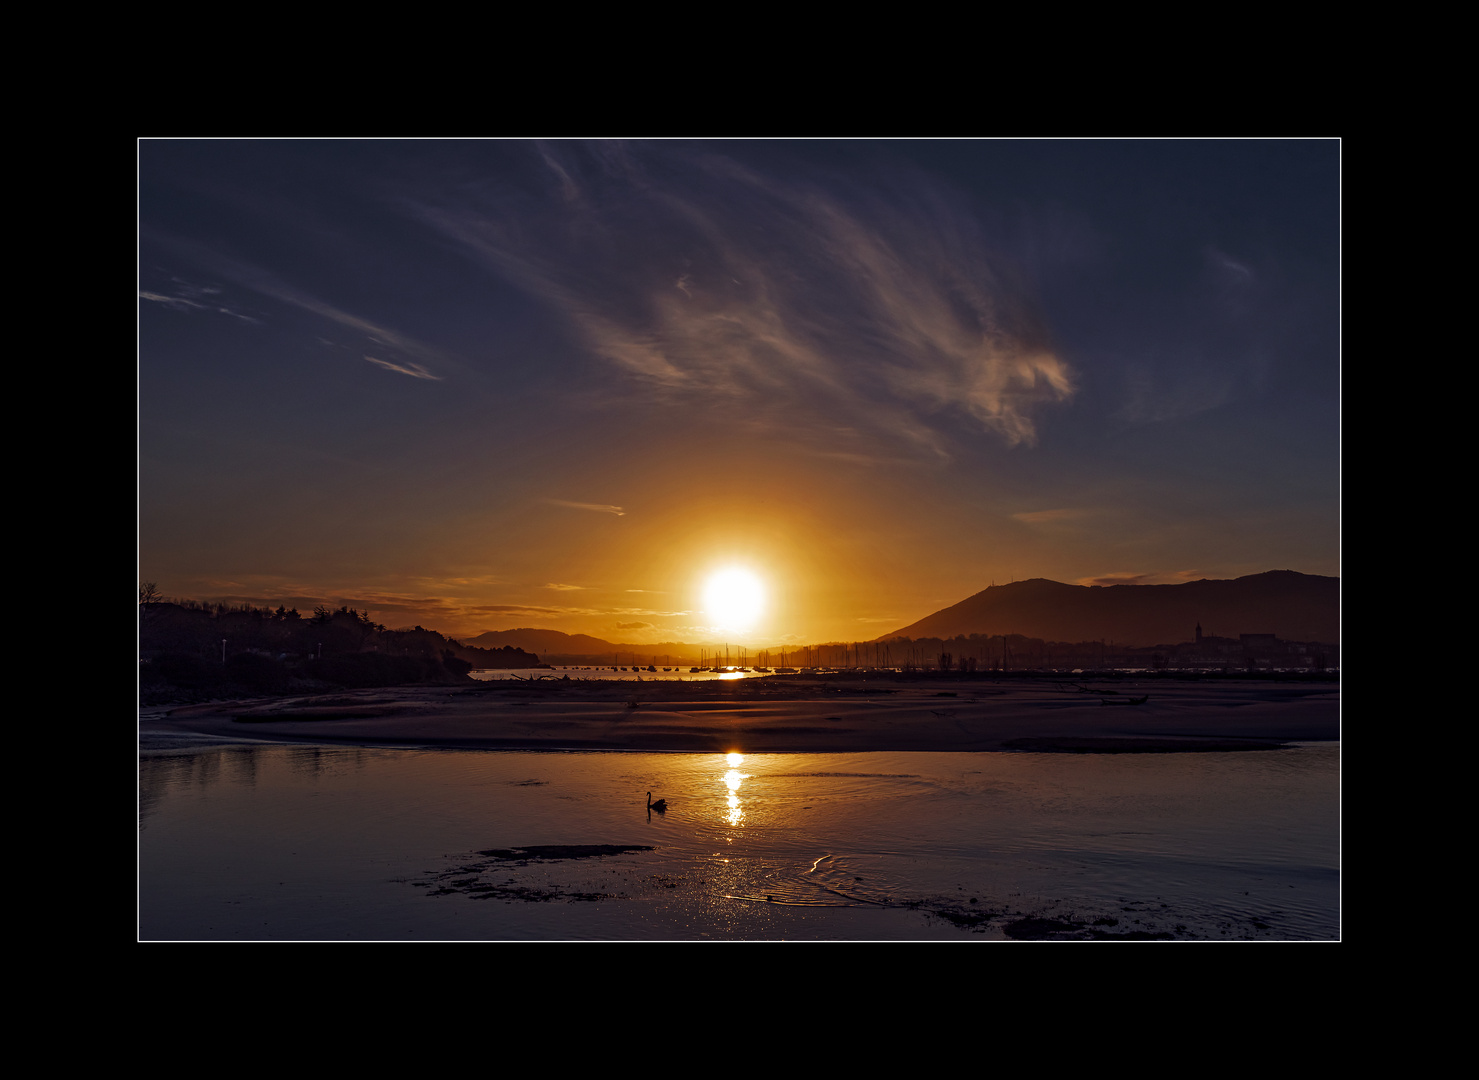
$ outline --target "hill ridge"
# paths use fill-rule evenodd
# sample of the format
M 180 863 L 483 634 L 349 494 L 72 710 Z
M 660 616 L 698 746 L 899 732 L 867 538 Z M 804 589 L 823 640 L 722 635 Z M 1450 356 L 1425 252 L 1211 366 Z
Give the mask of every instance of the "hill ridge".
M 1338 643 L 1340 628 L 1340 579 L 1288 570 L 1273 570 L 1231 579 L 1203 579 L 1174 584 L 1073 585 L 1039 577 L 990 587 L 875 640 L 1010 634 L 1067 642 L 1102 640 L 1143 647 L 1191 640 L 1199 624 L 1204 635 L 1235 637 L 1245 633 L 1272 633 L 1285 640 Z

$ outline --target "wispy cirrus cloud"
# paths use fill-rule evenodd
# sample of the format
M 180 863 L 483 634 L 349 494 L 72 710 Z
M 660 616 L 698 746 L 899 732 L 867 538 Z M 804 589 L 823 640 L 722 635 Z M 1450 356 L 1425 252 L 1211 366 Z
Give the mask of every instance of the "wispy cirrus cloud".
M 1145 573 L 1122 572 L 1099 575 L 1079 579 L 1076 583 L 1080 585 L 1093 586 L 1109 586 L 1123 584 L 1136 585 L 1179 584 L 1200 579 L 1205 575 L 1194 571 L 1160 571 Z
M 211 274 L 262 295 L 311 313 L 361 335 L 380 352 L 394 357 L 388 359 L 365 355 L 364 359 L 382 368 L 422 379 L 439 380 L 443 377 L 433 373 L 432 366 L 450 366 L 454 360 L 442 352 L 413 338 L 341 309 L 287 282 L 267 269 L 224 254 L 196 241 L 170 235 L 142 226 L 140 236 L 199 266 Z
M 760 415 L 802 439 L 816 438 L 814 419 L 845 417 L 861 441 L 902 441 L 916 454 L 948 455 L 946 432 L 964 427 L 992 433 L 1010 445 L 1034 443 L 1038 410 L 1073 396 L 1076 383 L 1022 285 L 993 258 L 978 226 L 943 193 L 926 188 L 908 200 L 831 181 L 783 182 L 720 157 L 667 149 L 562 144 L 539 149 L 549 183 L 535 200 L 494 188 L 406 200 L 416 217 L 459 243 L 503 276 L 559 310 L 614 369 L 660 393 L 699 403 L 745 402 L 748 421 Z
M 183 312 L 204 311 L 227 315 L 249 323 L 260 323 L 259 319 L 236 310 L 225 304 L 220 295 L 222 290 L 216 287 L 196 285 L 176 277 L 169 282 L 170 294 L 139 288 L 138 293 L 139 298 Z
M 139 298 L 164 305 L 179 310 L 205 310 L 205 305 L 183 297 L 169 296 L 139 289 L 138 294 Z
M 550 505 L 595 512 L 612 514 L 616 516 L 624 516 L 626 512 L 622 507 L 610 504 L 589 503 L 551 498 L 545 498 L 544 502 Z
M 518 604 L 482 604 L 467 607 L 467 612 L 474 614 L 522 614 L 561 615 L 573 612 L 583 612 L 583 609 L 546 607 Z
M 365 354 L 364 359 L 382 368 L 420 379 L 439 380 L 443 377 L 431 373 L 420 364 L 410 363 L 398 364 L 371 356 Z

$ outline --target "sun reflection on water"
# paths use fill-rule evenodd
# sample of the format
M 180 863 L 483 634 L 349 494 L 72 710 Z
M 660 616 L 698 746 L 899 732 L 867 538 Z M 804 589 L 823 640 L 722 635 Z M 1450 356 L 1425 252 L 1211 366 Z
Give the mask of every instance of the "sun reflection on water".
M 738 793 L 743 781 L 749 778 L 749 774 L 741 773 L 737 767 L 743 763 L 743 755 L 731 752 L 726 757 L 726 763 L 729 767 L 722 778 L 728 790 L 726 805 L 725 822 L 732 827 L 742 826 L 745 814 Z

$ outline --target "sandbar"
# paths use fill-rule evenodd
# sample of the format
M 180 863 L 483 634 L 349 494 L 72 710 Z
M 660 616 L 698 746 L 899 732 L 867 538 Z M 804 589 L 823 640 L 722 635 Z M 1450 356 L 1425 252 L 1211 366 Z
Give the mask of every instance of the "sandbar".
M 1290 743 L 1340 739 L 1340 685 L 1333 681 L 1027 678 L 953 680 L 928 677 L 769 676 L 730 681 L 651 681 L 642 683 L 577 679 L 485 682 L 461 686 L 412 687 L 221 702 L 140 711 L 140 749 L 157 750 L 213 742 L 257 741 L 496 750 L 575 750 L 769 753 L 773 752 L 972 751 L 1151 753 L 1275 748 Z

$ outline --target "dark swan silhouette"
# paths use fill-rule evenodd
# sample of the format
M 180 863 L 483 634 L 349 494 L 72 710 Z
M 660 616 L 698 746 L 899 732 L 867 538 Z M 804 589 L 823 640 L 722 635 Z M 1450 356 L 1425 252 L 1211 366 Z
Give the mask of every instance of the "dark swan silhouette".
M 663 814 L 667 808 L 666 798 L 660 799 L 655 802 L 652 799 L 650 790 L 647 794 L 647 806 L 650 811 L 656 811 Z

